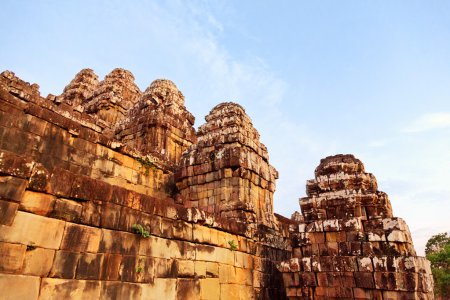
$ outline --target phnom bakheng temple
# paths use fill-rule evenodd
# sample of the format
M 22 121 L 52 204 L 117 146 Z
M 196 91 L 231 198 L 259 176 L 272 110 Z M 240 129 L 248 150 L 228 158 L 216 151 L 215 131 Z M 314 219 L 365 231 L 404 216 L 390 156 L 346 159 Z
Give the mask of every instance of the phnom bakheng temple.
M 350 154 L 323 158 L 314 172 L 314 178 L 306 183 L 306 197 L 300 199 L 300 211 L 287 218 L 273 212 L 273 199 L 278 171 L 270 164 L 267 150 L 242 105 L 229 102 L 217 104 L 205 118 L 206 122 L 195 131 L 193 115 L 186 109 L 183 95 L 170 80 L 156 80 L 143 92 L 136 86 L 132 73 L 116 68 L 101 81 L 91 69 L 84 69 L 67 85 L 61 95 L 41 97 L 38 84 L 29 84 L 8 71 L 0 73 L 0 299 L 259 299 L 433 299 L 433 283 L 429 262 L 415 253 L 408 227 L 402 219 L 394 217 L 388 196 L 379 190 L 374 175 L 366 172 L 362 162 Z

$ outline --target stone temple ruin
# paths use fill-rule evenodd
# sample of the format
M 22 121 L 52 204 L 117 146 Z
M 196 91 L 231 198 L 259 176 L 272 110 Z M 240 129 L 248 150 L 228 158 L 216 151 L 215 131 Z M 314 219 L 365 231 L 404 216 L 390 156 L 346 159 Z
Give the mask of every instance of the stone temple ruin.
M 268 153 L 244 108 L 234 103 L 222 103 L 213 108 L 197 131 L 193 128 L 194 118 L 185 106 L 183 95 L 170 80 L 156 80 L 143 92 L 136 86 L 132 73 L 116 68 L 101 81 L 91 69 L 80 71 L 59 96 L 40 97 L 38 85 L 24 82 L 8 70 L 0 74 L 0 299 L 385 299 L 433 299 L 433 283 L 428 260 L 416 256 L 408 228 L 403 220 L 394 216 L 387 195 L 378 190 L 375 176 L 365 172 L 362 162 L 351 155 L 337 155 L 323 159 L 315 171 L 315 178 L 306 183 L 307 197 L 300 199 L 301 214 L 297 212 L 289 219 L 273 212 L 273 197 L 278 172 L 269 162 Z

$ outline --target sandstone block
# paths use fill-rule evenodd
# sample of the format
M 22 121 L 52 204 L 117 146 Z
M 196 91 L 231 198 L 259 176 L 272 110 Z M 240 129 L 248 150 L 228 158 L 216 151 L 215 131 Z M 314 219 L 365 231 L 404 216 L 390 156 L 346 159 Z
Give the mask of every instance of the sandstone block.
M 148 237 L 150 238 L 144 239 L 140 242 L 139 254 L 149 256 L 161 258 L 187 258 L 183 254 L 184 245 L 186 245 L 186 243 L 157 237 L 153 236 Z M 184 254 L 192 253 L 192 250 L 191 250 Z
M 174 229 L 174 220 L 162 217 L 161 220 L 161 236 L 165 238 L 168 238 L 173 239 L 174 237 L 173 233 Z
M 354 298 L 359 299 L 370 300 L 374 299 L 373 294 L 374 293 L 370 290 L 361 288 L 353 288 L 353 292 Z
M 147 216 L 147 214 L 144 214 L 140 211 L 130 208 L 126 207 L 122 207 L 121 213 L 120 216 L 119 226 L 120 230 L 134 232 L 133 227 L 134 224 L 140 224 L 144 226 L 144 228 L 149 229 L 150 220 Z
M 213 277 L 215 278 L 219 276 L 219 264 L 214 262 L 206 262 L 206 276 L 209 277 Z
M 55 258 L 49 276 L 59 278 L 70 279 L 75 278 L 76 270 L 81 254 L 76 252 L 62 251 L 56 251 Z
M 106 229 L 102 229 L 102 234 L 100 243 L 99 252 L 105 253 L 124 254 L 130 255 L 133 254 L 137 254 L 139 249 L 140 239 L 141 239 L 138 235 L 130 233 L 110 230 Z M 150 239 L 143 239 L 144 242 Z
M 213 278 L 206 278 L 204 279 L 200 279 L 200 299 L 203 300 L 211 300 L 220 299 L 220 286 L 219 279 Z
M 200 278 L 202 278 L 206 277 L 207 267 L 207 263 L 209 262 L 199 261 L 195 261 L 195 275 Z
M 371 289 L 375 288 L 374 277 L 373 279 L 373 274 L 368 272 L 356 272 L 355 271 L 354 276 L 356 287 L 360 288 Z
M 194 242 L 201 243 L 211 243 L 211 230 L 209 227 L 203 226 L 196 224 L 194 224 L 193 231 L 193 236 Z
M 40 293 L 39 299 L 53 299 L 57 300 L 62 299 L 72 299 L 76 300 L 93 299 L 100 299 L 100 290 L 101 282 L 97 281 L 75 280 L 66 279 L 50 278 L 43 278 Z
M 22 199 L 23 194 L 27 185 L 27 181 L 26 180 L 15 177 L 9 176 L 0 176 L 0 199 L 8 200 L 11 201 L 16 202 L 20 202 Z
M 141 300 L 161 300 L 161 295 L 164 295 L 164 299 L 176 299 L 176 285 L 177 281 L 176 279 L 162 278 L 155 278 L 153 283 L 142 285 L 142 291 Z
M 120 229 L 120 216 L 122 208 L 122 206 L 113 203 L 103 202 L 102 201 L 101 216 L 101 222 L 100 224 L 102 228 L 104 228 L 118 230 Z
M 40 163 L 36 163 L 33 168 L 30 179 L 29 180 L 27 189 L 35 191 L 46 192 L 46 193 L 50 192 L 50 182 L 49 180 L 51 175 L 49 171 L 41 164 Z
M 80 220 L 81 223 L 87 225 L 91 226 L 100 227 L 100 224 L 102 212 L 102 203 L 96 202 L 88 201 L 83 203 L 83 207 Z
M 357 260 L 358 267 L 358 271 L 363 272 L 372 272 L 373 270 L 372 259 L 369 257 L 358 257 Z
M 396 273 L 388 272 L 374 272 L 375 287 L 378 289 L 387 290 L 393 290 L 397 289 L 398 285 L 397 275 Z
M 177 265 L 176 260 L 171 259 L 159 258 L 154 258 L 155 273 L 154 273 L 156 278 L 176 278 L 177 276 Z
M 219 279 L 221 284 L 235 283 L 236 281 L 236 271 L 234 266 L 223 264 L 219 264 Z
M 14 275 L 0 274 L 0 291 L 2 291 L 1 296 L 2 300 L 13 300 L 22 299 L 37 300 L 39 295 L 40 277 L 19 275 Z
M 25 191 L 22 200 L 20 204 L 20 208 L 21 210 L 44 216 L 48 215 L 53 208 L 55 201 L 55 197 L 52 195 L 36 192 L 29 191 Z
M 68 171 L 60 168 L 55 168 L 52 173 L 49 182 L 49 188 L 51 193 L 57 196 L 70 198 L 70 194 L 73 182 L 77 176 L 73 173 Z
M 196 256 L 195 256 L 197 260 L 208 261 L 215 261 L 219 262 L 216 258 L 216 250 L 221 248 L 217 247 L 210 246 L 204 245 L 197 245 L 196 248 Z M 234 261 L 234 257 L 232 257 L 233 259 Z
M 51 217 L 61 219 L 70 222 L 80 222 L 83 207 L 84 206 L 76 201 L 71 200 L 62 198 L 58 199 L 57 198 L 53 209 L 51 213 Z
M 23 274 L 32 275 L 42 277 L 46 277 L 49 273 L 52 267 L 55 254 L 55 250 L 50 249 L 38 248 L 28 249 L 26 250 L 23 268 Z
M 149 257 L 137 256 L 133 256 L 123 255 L 122 262 L 120 270 L 121 281 L 140 282 L 147 282 L 145 283 L 153 282 L 155 274 L 155 259 Z
M 294 287 L 299 286 L 299 274 L 296 272 L 284 272 L 286 273 L 282 273 L 283 281 L 285 287 Z
M 217 247 L 215 247 L 215 258 L 217 262 L 225 264 L 234 265 L 234 251 L 228 249 Z
M 101 235 L 101 229 L 72 223 L 66 223 L 66 224 L 60 249 L 65 250 L 76 252 L 90 252 L 94 253 L 98 252 L 100 243 Z
M 200 281 L 197 279 L 177 279 L 176 290 L 176 299 L 186 299 L 199 300 L 200 298 Z
M 112 189 L 111 185 L 99 180 L 93 179 L 86 176 L 80 176 L 80 175 L 75 178 L 72 185 L 70 197 L 82 200 L 91 201 L 104 201 L 108 202 L 111 198 Z
M 235 284 L 231 284 L 221 283 L 220 286 L 220 292 L 221 298 L 228 299 L 240 299 L 240 290 L 242 287 L 242 286 Z
M 195 272 L 194 261 L 188 260 L 178 260 L 176 261 L 177 269 L 177 276 L 180 277 L 193 277 L 195 276 Z
M 122 255 L 118 254 L 113 254 L 105 253 L 104 256 L 103 265 L 101 274 L 100 278 L 103 280 L 119 280 L 120 278 L 120 274 L 119 274 L 122 261 Z
M 193 240 L 193 233 L 192 224 L 190 224 L 181 220 L 178 220 L 173 223 L 173 237 L 176 239 L 191 241 Z
M 23 129 L 34 134 L 42 136 L 44 133 L 47 122 L 41 119 L 31 115 L 27 115 L 27 122 L 24 127 Z
M 9 226 L 12 224 L 16 214 L 19 207 L 19 204 L 12 202 L 0 200 L 0 224 L 3 225 Z
M 239 268 L 235 268 L 235 273 L 236 275 L 234 283 L 242 284 L 251 286 L 253 282 L 253 276 L 252 270 L 248 269 Z
M 29 178 L 33 164 L 32 160 L 21 157 L 7 151 L 0 151 L 0 173 L 9 175 L 22 178 Z M 2 138 L 6 140 L 6 135 Z M 12 129 L 10 133 L 13 133 Z
M 15 243 L 19 243 L 52 249 L 58 249 L 61 243 L 65 222 L 58 220 L 19 211 L 16 216 L 12 225 L 10 226 L 6 226 L 0 225 L 0 241 Z
M 78 264 L 76 271 L 76 279 L 89 279 L 96 280 L 100 279 L 102 269 L 103 265 L 104 254 L 82 253 L 80 256 Z
M 0 272 L 11 273 L 21 273 L 24 259 L 26 250 L 26 246 L 25 245 L 6 243 L 0 242 Z

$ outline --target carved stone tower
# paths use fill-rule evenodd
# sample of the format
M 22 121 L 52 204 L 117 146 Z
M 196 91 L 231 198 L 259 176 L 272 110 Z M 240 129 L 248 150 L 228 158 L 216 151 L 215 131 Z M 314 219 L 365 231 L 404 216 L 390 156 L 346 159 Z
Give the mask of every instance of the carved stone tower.
M 280 267 L 289 299 L 433 299 L 432 289 L 433 283 L 429 262 L 425 258 L 416 256 L 408 226 L 401 218 L 393 217 L 390 202 L 386 194 L 377 190 L 376 178 L 371 173 L 365 173 L 363 164 L 352 155 L 337 155 L 322 159 L 315 171 L 315 179 L 308 181 L 306 187 L 308 197 L 299 199 L 304 220 L 297 217 L 298 226 L 292 233 L 293 259 L 282 263 Z
M 256 228 L 256 224 L 262 224 L 271 228 L 275 227 L 273 213 L 273 195 L 278 174 L 274 167 L 269 164 L 267 149 L 259 140 L 259 134 L 252 124 L 244 109 L 240 105 L 233 103 L 222 103 L 213 108 L 206 118 L 206 123 L 201 126 L 198 131 L 198 142 L 190 147 L 188 151 L 183 156 L 180 168 L 176 176 L 177 186 L 186 206 L 197 207 L 225 218 L 233 219 L 248 224 L 250 228 Z

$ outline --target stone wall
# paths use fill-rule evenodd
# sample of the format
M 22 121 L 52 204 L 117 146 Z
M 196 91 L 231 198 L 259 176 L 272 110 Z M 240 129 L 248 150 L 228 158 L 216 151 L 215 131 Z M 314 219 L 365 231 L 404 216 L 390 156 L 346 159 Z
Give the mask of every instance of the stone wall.
M 222 103 L 213 108 L 198 132 L 193 128 L 194 118 L 185 107 L 183 95 L 170 80 L 156 80 L 143 92 L 136 86 L 132 73 L 116 68 L 102 80 L 89 68 L 78 73 L 60 95 L 41 97 L 38 86 L 23 81 L 7 70 L 0 74 L 0 299 L 264 299 L 379 298 L 428 299 L 432 297 L 428 261 L 415 256 L 408 229 L 401 219 L 393 218 L 389 200 L 385 194 L 377 190 L 374 175 L 364 173 L 363 164 L 349 155 L 324 159 L 316 171 L 316 179 L 307 183 L 307 197 L 300 201 L 303 216 L 298 213 L 291 219 L 273 213 L 273 195 L 278 172 L 270 165 L 267 151 L 244 109 L 236 103 Z
M 285 291 L 274 264 L 290 257 L 288 238 L 288 220 L 272 215 L 280 230 L 275 233 L 277 244 L 261 240 L 247 231 L 246 224 L 210 212 L 176 203 L 178 197 L 173 174 L 182 152 L 197 139 L 193 126 L 193 116 L 184 108 L 184 99 L 173 83 L 165 80 L 156 81 L 142 94 L 134 84 L 131 73 L 117 68 L 100 83 L 92 70 L 82 70 L 60 96 L 40 97 L 37 85 L 30 85 L 9 72 L 1 73 L 0 80 L 0 280 L 1 299 L 161 299 L 282 299 Z M 133 227 L 140 224 L 144 230 L 140 236 Z

